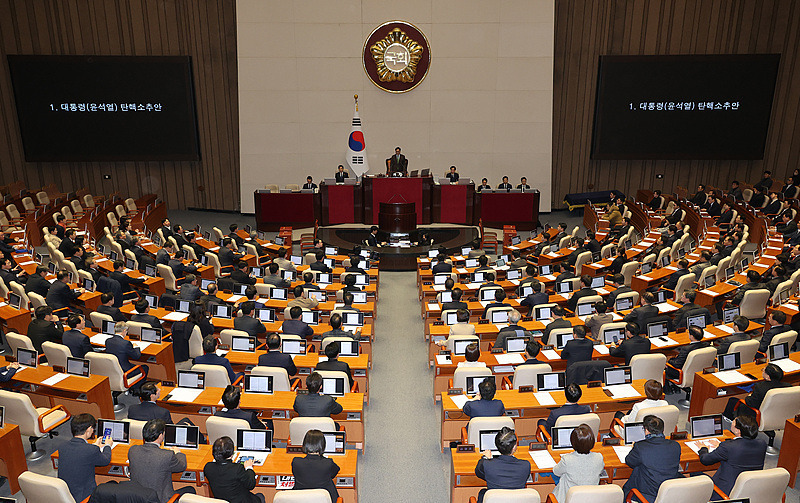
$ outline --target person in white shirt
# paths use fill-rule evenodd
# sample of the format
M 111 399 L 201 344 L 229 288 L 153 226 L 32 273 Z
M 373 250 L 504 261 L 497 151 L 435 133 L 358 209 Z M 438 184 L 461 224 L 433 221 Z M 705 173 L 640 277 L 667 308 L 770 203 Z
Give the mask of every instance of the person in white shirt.
M 478 343 L 470 343 L 465 349 L 465 355 L 466 361 L 458 363 L 457 368 L 481 367 L 486 367 L 486 363 L 478 361 L 481 354 L 480 347 Z
M 644 388 L 646 399 L 634 404 L 630 412 L 626 416 L 621 412 L 617 412 L 616 416 L 621 419 L 623 423 L 634 422 L 639 410 L 649 408 L 670 405 L 667 401 L 663 399 L 663 389 L 662 385 L 659 381 L 651 379 L 645 383 Z

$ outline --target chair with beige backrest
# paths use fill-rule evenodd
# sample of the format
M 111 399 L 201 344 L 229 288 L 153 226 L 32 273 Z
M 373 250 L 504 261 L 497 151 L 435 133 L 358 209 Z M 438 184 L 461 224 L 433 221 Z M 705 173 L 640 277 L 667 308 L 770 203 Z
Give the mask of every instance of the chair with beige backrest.
M 179 499 L 180 503 L 226 503 L 226 501 L 224 500 L 192 494 L 182 494 Z M 289 491 L 292 492 L 298 492 L 296 491 Z M 324 491 L 327 493 L 327 491 L 323 490 Z
M 577 256 L 575 263 L 575 274 L 580 276 L 582 272 L 582 266 L 585 264 L 591 263 L 592 259 L 592 253 L 588 251 L 582 253 Z
M 776 434 L 776 432 L 784 429 L 786 421 L 792 418 L 800 412 L 800 387 L 792 386 L 793 387 L 775 388 L 767 391 L 760 406 L 756 411 L 756 418 L 759 425 L 759 430 L 765 433 L 769 437 L 767 454 L 777 454 L 778 450 L 773 445 Z M 734 410 L 744 403 L 744 399 L 740 399 Z
M 240 377 L 235 383 L 231 383 L 228 373 L 226 368 L 220 365 L 195 364 L 191 366 L 191 371 L 204 373 L 204 382 L 206 387 L 225 388 L 229 385 L 233 384 L 236 385 L 241 381 L 243 377 Z
M 109 321 L 114 322 L 113 317 L 107 314 L 94 311 L 90 313 L 90 319 L 93 326 L 102 329 L 103 325 L 103 321 Z
M 663 481 L 653 502 L 649 502 L 636 488 L 632 489 L 628 495 L 628 501 L 630 501 L 631 496 L 641 503 L 672 503 L 676 502 L 685 503 L 707 503 L 711 497 L 715 483 L 706 474 L 692 477 L 684 477 Z
M 632 278 L 638 269 L 640 265 L 638 262 L 629 262 L 622 265 L 621 273 L 624 278 L 624 286 L 630 286 L 631 284 Z
M 294 391 L 300 384 L 300 380 L 295 380 L 294 386 L 291 384 L 289 378 L 288 373 L 285 368 L 280 367 L 256 366 L 251 370 L 250 374 L 254 376 L 271 376 L 273 379 L 273 391 Z
M 642 379 L 647 380 L 651 379 L 656 380 L 663 385 L 664 381 L 664 372 L 667 359 L 663 353 L 654 353 L 652 354 L 640 354 L 632 357 L 630 363 L 632 380 L 638 380 Z
M 202 333 L 199 326 L 195 325 L 190 336 L 189 343 L 189 357 L 192 359 L 197 357 L 203 355 L 202 340 Z
M 329 432 L 336 431 L 335 423 L 331 417 L 295 417 L 290 420 L 289 429 L 289 445 L 302 445 L 305 436 L 308 431 L 312 429 L 316 429 L 325 432 Z
M 349 377 L 346 372 L 342 371 L 320 370 L 314 370 L 323 378 L 335 378 L 344 379 L 345 385 L 345 391 L 348 391 L 347 387 L 349 384 Z M 351 392 L 358 392 L 358 382 L 354 382 L 352 387 L 348 390 Z
M 779 467 L 768 469 L 745 471 L 739 474 L 729 495 L 725 495 L 718 487 L 714 489 L 722 499 L 742 499 L 749 498 L 750 503 L 780 503 L 785 500 L 785 494 L 790 478 L 790 473 L 784 468 Z
M 176 294 L 179 290 L 177 283 L 177 279 L 172 268 L 166 265 L 162 264 L 156 264 L 158 276 L 164 279 L 164 283 L 166 288 Z
M 207 438 L 209 444 L 213 444 L 215 440 L 224 436 L 228 436 L 232 439 L 237 439 L 237 430 L 241 429 L 246 430 L 251 429 L 249 422 L 243 419 L 238 419 L 223 417 L 211 416 L 206 419 Z
M 71 350 L 65 345 L 54 343 L 46 340 L 42 345 L 43 351 L 47 360 L 48 365 L 52 366 L 56 365 L 61 366 L 66 368 L 67 364 L 67 358 L 72 357 Z
M 219 335 L 220 339 L 220 343 L 227 345 L 230 347 L 232 346 L 232 337 L 234 336 L 249 337 L 249 333 L 241 330 L 229 329 L 223 329 Z
M 467 388 L 467 377 L 488 377 L 493 375 L 491 369 L 487 367 L 459 367 L 461 368 L 456 368 L 452 379 L 450 379 L 449 386 L 451 388 L 460 388 L 466 392 Z
M 16 294 L 20 297 L 20 310 L 28 310 L 29 308 L 30 301 L 28 296 L 24 289 L 24 287 L 15 281 L 10 281 L 8 287 Z
M 130 438 L 134 440 L 143 440 L 143 429 L 147 421 L 134 420 L 134 419 L 127 418 L 123 420 L 130 424 L 129 430 Z
M 470 419 L 466 427 L 462 427 L 461 432 L 461 436 L 462 444 L 469 444 L 474 445 L 477 451 L 480 447 L 480 432 L 490 430 L 501 430 L 504 426 L 514 430 L 514 423 L 512 418 L 507 416 L 499 416 L 495 417 L 475 417 Z
M 535 489 L 527 488 L 521 489 L 494 489 L 484 492 L 483 503 L 540 503 L 541 499 L 539 493 Z M 473 495 L 468 502 L 472 503 L 476 503 L 477 499 Z
M 728 349 L 728 353 L 740 353 L 740 361 L 742 365 L 753 362 L 759 347 L 760 341 L 753 339 L 752 340 L 732 342 Z
M 17 353 L 17 349 L 20 348 L 31 350 L 35 350 L 35 349 L 29 337 L 25 335 L 19 334 L 15 332 L 6 332 L 6 338 L 10 347 L 12 356 L 16 357 Z
M 339 497 L 336 502 L 332 502 L 330 494 L 326 489 L 304 489 L 302 490 L 294 490 L 278 491 L 273 499 L 273 503 L 342 503 L 342 497 Z
M 787 343 L 790 350 L 795 343 L 798 335 L 796 331 L 792 330 L 788 330 L 774 336 L 771 342 L 771 345 L 774 345 L 783 343 Z
M 582 424 L 586 424 L 591 428 L 595 435 L 595 439 L 599 437 L 600 423 L 600 418 L 598 414 L 594 413 L 584 413 L 586 414 L 567 415 L 563 415 L 557 418 L 554 427 L 576 427 Z M 537 430 L 536 434 L 538 439 L 545 442 L 550 443 L 550 433 L 544 425 L 540 425 Z
M 766 316 L 766 309 L 767 303 L 770 298 L 770 293 L 768 289 L 755 289 L 746 291 L 739 306 L 740 311 L 740 315 L 745 317 L 752 321 L 757 320 L 763 320 Z
M 114 402 L 114 409 L 116 413 L 125 409 L 125 405 L 118 403 L 117 397 L 121 394 L 129 390 L 129 388 L 145 378 L 140 365 L 136 365 L 126 372 L 122 371 L 118 359 L 113 355 L 97 352 L 87 353 L 86 358 L 90 361 L 91 371 L 94 374 L 108 376 Z
M 605 485 L 583 485 L 571 487 L 568 491 L 564 502 L 558 502 L 552 493 L 548 494 L 547 499 L 547 503 L 622 503 L 624 499 L 624 492 L 620 486 L 613 484 L 607 484 Z
M 41 438 L 57 436 L 58 432 L 53 430 L 67 421 L 71 417 L 68 411 L 61 404 L 49 409 L 45 407 L 35 408 L 27 394 L 0 390 L 0 405 L 5 408 L 4 422 L 19 425 L 21 435 L 29 437 L 31 451 L 26 457 L 28 461 L 36 461 L 47 455 L 45 450 L 36 448 L 36 441 Z
M 693 383 L 695 373 L 702 372 L 704 368 L 712 366 L 716 358 L 717 354 L 716 349 L 712 347 L 706 347 L 693 350 L 688 355 L 682 369 L 676 369 L 668 363 L 666 364 L 680 373 L 678 379 L 669 379 L 670 382 L 683 389 L 686 393 L 686 398 L 679 401 L 679 405 L 688 409 L 691 390 Z
M 60 478 L 44 475 L 30 471 L 26 471 L 18 476 L 19 485 L 26 501 L 33 503 L 81 503 L 75 501 L 66 482 Z
M 513 381 L 509 381 L 508 377 L 504 376 L 502 381 L 503 389 L 519 389 L 520 386 L 532 386 L 536 387 L 537 383 L 537 376 L 540 374 L 552 372 L 552 367 L 548 364 L 528 364 L 526 365 L 517 365 L 514 370 Z
M 672 432 L 676 431 L 680 413 L 680 409 L 673 405 L 667 405 L 665 406 L 651 407 L 639 409 L 633 421 L 636 422 L 641 422 L 646 415 L 653 415 L 664 421 L 664 429 L 665 435 L 669 436 Z M 624 438 L 624 423 L 620 420 L 615 418 L 612 424 L 612 431 L 618 438 Z
M 479 344 L 481 339 L 476 335 L 454 335 L 452 336 L 448 336 L 445 348 L 453 354 L 455 347 L 456 341 L 470 341 Z

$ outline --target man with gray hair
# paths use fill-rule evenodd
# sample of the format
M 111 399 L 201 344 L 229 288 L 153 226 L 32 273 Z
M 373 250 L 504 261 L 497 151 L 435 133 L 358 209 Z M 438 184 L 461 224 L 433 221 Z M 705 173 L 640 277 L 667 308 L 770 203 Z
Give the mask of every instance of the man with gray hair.
M 509 325 L 499 331 L 494 347 L 502 347 L 505 352 L 507 349 L 507 339 L 513 337 L 526 337 L 529 341 L 531 337 L 531 333 L 518 325 L 522 317 L 519 311 L 512 309 L 508 314 Z
M 117 322 L 114 327 L 114 335 L 107 339 L 105 345 L 105 353 L 110 354 L 116 357 L 123 373 L 130 371 L 137 364 L 129 360 L 139 360 L 141 357 L 141 350 L 133 346 L 131 342 L 124 338 L 127 336 L 129 327 L 126 322 Z M 144 374 L 144 378 L 131 386 L 131 390 L 137 394 L 140 387 L 146 381 L 147 375 L 149 369 L 147 365 L 140 364 L 140 373 Z M 136 374 L 128 376 L 128 380 L 135 378 Z

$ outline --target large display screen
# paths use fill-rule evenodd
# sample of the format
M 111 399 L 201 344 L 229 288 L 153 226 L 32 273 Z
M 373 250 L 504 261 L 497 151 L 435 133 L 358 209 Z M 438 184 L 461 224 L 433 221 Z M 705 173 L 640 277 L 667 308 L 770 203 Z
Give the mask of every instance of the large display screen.
M 196 160 L 200 159 L 190 56 L 49 56 L 9 55 L 8 60 L 26 161 L 126 161 L 149 160 Z
M 751 55 L 608 56 L 600 56 L 592 151 L 592 159 L 759 159 L 763 157 L 780 57 L 777 53 Z

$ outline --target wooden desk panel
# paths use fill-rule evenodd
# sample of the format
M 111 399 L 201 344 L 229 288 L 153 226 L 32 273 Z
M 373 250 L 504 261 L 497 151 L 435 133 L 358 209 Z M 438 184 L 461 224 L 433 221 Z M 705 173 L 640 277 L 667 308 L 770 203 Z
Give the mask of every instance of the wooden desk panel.
M 22 446 L 21 434 L 17 425 L 6 423 L 3 428 L 0 428 L 0 474 L 8 479 L 12 495 L 20 490 L 18 479 L 19 475 L 28 469 L 23 444 Z

